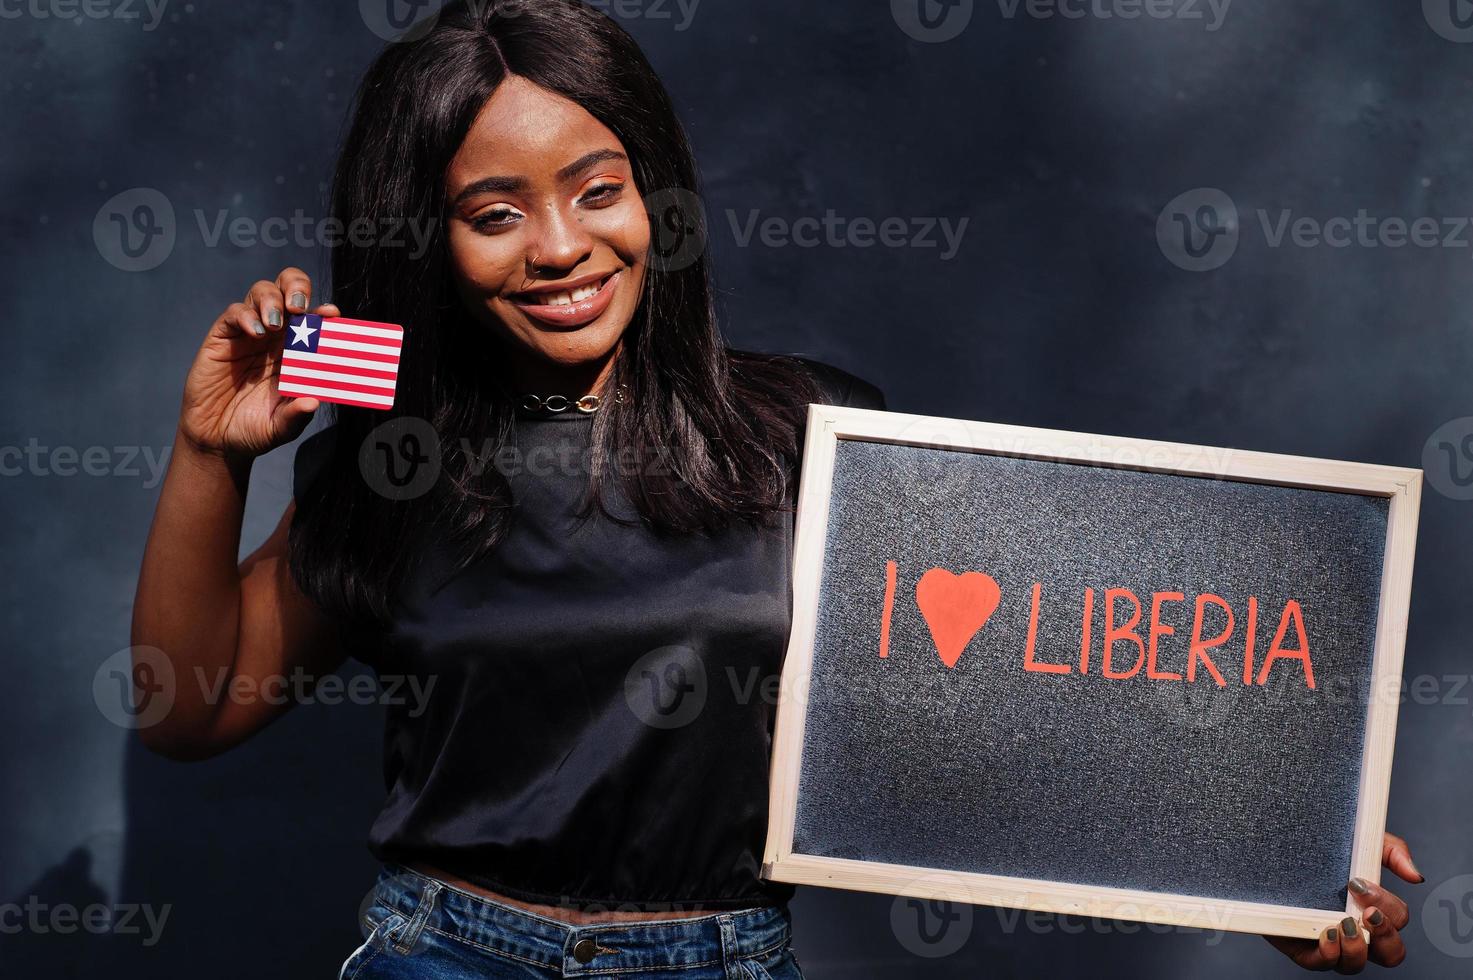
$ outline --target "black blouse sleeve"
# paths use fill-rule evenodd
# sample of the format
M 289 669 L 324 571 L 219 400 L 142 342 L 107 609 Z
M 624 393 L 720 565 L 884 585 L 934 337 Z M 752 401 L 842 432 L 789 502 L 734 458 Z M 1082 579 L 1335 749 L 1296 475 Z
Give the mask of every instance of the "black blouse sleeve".
M 794 356 L 796 360 L 805 366 L 815 378 L 826 395 L 825 404 L 884 411 L 887 407 L 883 391 L 872 382 L 825 362 L 810 358 Z

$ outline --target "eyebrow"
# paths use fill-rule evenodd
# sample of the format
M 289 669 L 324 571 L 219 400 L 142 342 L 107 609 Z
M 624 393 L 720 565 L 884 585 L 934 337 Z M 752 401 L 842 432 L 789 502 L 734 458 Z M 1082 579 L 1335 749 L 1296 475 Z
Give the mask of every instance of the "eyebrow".
M 483 178 L 469 184 L 456 195 L 453 203 L 458 204 L 470 196 L 485 193 L 515 193 L 524 190 L 529 183 L 525 177 L 497 177 Z M 565 181 L 598 164 L 614 160 L 627 161 L 626 155 L 615 150 L 606 148 L 592 151 L 557 171 L 555 176 L 558 181 Z

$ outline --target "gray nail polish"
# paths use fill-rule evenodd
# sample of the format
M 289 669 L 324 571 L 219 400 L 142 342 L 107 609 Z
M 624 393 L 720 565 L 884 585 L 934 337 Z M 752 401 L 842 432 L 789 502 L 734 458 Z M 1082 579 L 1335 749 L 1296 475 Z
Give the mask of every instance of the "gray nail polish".
M 1375 927 L 1380 925 L 1384 917 L 1379 909 L 1373 911 L 1371 915 L 1368 918 L 1368 922 Z
M 1335 942 L 1338 938 L 1338 932 L 1336 928 L 1332 927 L 1326 931 L 1326 937 L 1329 942 Z
M 258 336 L 262 336 L 266 333 L 264 326 L 258 321 L 253 320 L 250 325 L 253 333 Z
M 280 310 L 274 308 L 267 311 L 267 319 L 271 326 L 279 328 L 282 324 L 282 315 Z
M 1354 877 L 1349 880 L 1349 886 L 1351 890 L 1359 894 L 1367 894 L 1370 890 L 1369 884 L 1363 879 L 1358 877 Z
M 1357 930 L 1355 921 L 1352 917 L 1347 917 L 1341 921 L 1341 928 L 1347 939 L 1355 939 L 1357 936 Z
M 291 297 L 290 305 L 300 308 L 305 308 L 307 300 L 305 294 L 301 292 L 294 292 Z

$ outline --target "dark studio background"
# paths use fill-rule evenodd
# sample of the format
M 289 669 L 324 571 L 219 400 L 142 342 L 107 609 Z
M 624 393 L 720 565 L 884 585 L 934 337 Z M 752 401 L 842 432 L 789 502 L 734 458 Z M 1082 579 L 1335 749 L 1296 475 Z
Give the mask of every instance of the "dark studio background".
M 950 17 L 936 32 L 917 27 L 916 0 L 827 2 L 630 0 L 604 4 L 639 38 L 673 95 L 697 147 L 728 339 L 737 346 L 817 355 L 876 382 L 902 411 L 1427 468 L 1405 673 L 1421 680 L 1401 708 L 1388 827 L 1409 839 L 1427 884 L 1394 886 L 1410 903 L 1408 980 L 1473 973 L 1473 843 L 1467 824 L 1473 715 L 1468 646 L 1473 436 L 1473 247 L 1470 168 L 1473 41 L 1459 0 L 1234 0 L 1221 21 L 1206 0 L 1192 5 L 1204 18 L 1037 17 L 998 0 L 926 8 Z M 329 977 L 360 939 L 354 915 L 376 869 L 363 843 L 380 798 L 379 709 L 352 705 L 302 707 L 243 747 L 201 765 L 154 758 L 101 710 L 93 679 L 127 645 L 134 580 L 158 485 L 147 464 L 170 444 L 185 372 L 210 321 L 254 281 L 292 263 L 322 273 L 323 248 L 207 241 L 215 220 L 324 215 L 325 185 L 356 80 L 383 41 L 370 27 L 388 0 L 276 3 L 93 0 L 0 2 L 0 289 L 8 324 L 0 447 L 39 446 L 42 465 L 3 460 L 5 668 L 9 696 L 0 715 L 0 902 L 168 907 L 163 936 L 0 933 L 0 977 Z M 805 888 L 794 902 L 797 952 L 810 978 L 1298 976 L 1299 971 L 1260 939 L 1021 919 L 989 908 L 966 909 L 955 953 L 919 944 L 913 914 L 885 896 Z M 954 256 L 945 244 L 801 245 L 741 236 L 753 210 L 784 225 L 809 217 L 968 221 Z M 1353 219 L 1362 208 L 1372 217 L 1443 220 L 1434 246 L 1271 244 L 1258 215 Z M 1232 216 L 1206 187 L 1223 191 L 1239 212 L 1237 253 L 1212 252 L 1199 271 L 1157 226 Z M 244 539 L 252 549 L 276 521 L 289 494 L 290 447 L 256 465 Z M 111 218 L 149 202 L 168 199 L 175 242 L 130 261 Z M 61 447 L 101 447 L 97 475 L 69 469 Z M 1305 766 L 1354 765 L 1349 757 L 1305 759 Z

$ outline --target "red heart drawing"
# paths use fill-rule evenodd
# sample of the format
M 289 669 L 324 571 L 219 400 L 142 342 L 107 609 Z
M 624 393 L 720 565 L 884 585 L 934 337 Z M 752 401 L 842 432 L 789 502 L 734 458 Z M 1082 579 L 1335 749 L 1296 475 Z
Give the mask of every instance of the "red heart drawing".
M 969 571 L 959 576 L 946 569 L 932 568 L 922 575 L 916 586 L 917 604 L 930 629 L 941 660 L 949 668 L 953 668 L 966 646 L 992 615 L 1000 601 L 999 585 L 987 574 Z

